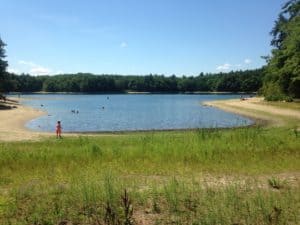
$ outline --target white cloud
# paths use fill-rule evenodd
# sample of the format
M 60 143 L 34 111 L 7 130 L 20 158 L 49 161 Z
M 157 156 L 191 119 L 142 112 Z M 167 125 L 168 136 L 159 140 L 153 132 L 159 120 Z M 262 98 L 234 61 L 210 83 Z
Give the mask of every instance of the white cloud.
M 244 59 L 243 63 L 229 64 L 231 63 L 225 63 L 216 67 L 216 70 L 221 72 L 221 71 L 238 70 L 245 69 L 246 65 L 248 65 L 252 63 L 252 60 L 248 58 L 247 58 L 245 59 Z
M 35 75 L 47 75 L 52 71 L 49 69 L 41 66 L 37 66 L 32 68 L 31 68 L 29 72 L 30 74 Z
M 14 68 L 9 68 L 8 67 L 7 72 L 17 74 L 19 74 L 19 70 Z
M 246 64 L 250 64 L 252 61 L 252 60 L 247 58 L 247 59 L 244 60 L 245 65 Z
M 125 48 L 129 46 L 128 45 L 127 42 L 122 42 L 120 45 L 121 48 Z
M 225 64 L 217 66 L 216 70 L 217 69 L 219 71 L 225 71 L 229 70 L 232 66 L 231 64 L 227 63 L 225 63 Z
M 20 60 L 18 62 L 20 65 L 24 65 L 26 67 L 27 73 L 31 74 L 32 75 L 46 75 L 50 74 L 52 70 L 49 68 L 42 66 L 30 61 Z

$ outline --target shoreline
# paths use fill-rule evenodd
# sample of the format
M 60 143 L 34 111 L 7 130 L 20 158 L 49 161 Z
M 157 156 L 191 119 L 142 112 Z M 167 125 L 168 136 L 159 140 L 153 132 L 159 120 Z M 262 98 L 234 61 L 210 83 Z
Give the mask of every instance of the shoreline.
M 230 130 L 242 128 L 252 127 L 257 125 L 258 124 L 254 123 L 253 124 L 237 126 L 229 127 L 211 127 L 195 128 L 191 128 L 165 129 L 161 129 L 141 130 L 134 130 L 114 131 L 78 131 L 68 132 L 64 132 L 64 134 L 75 135 L 92 135 L 90 136 L 97 135 L 118 135 L 135 134 L 139 134 L 155 132 L 155 133 L 164 132 L 186 132 L 190 131 L 209 130 Z
M 282 108 L 270 105 L 265 105 L 266 101 L 264 101 L 262 97 L 253 97 L 251 98 L 247 98 L 242 100 L 240 99 L 222 100 L 203 102 L 203 105 L 214 107 L 221 109 L 225 111 L 233 113 L 250 118 L 256 122 L 256 124 L 266 126 L 273 126 L 277 127 L 291 124 L 292 122 L 296 122 L 293 126 L 300 127 L 300 111 L 295 110 L 287 108 Z
M 216 91 L 188 91 L 184 92 L 176 91 L 137 91 L 125 90 L 127 91 L 104 92 L 48 92 L 44 91 L 32 92 L 11 92 L 7 94 L 12 95 L 16 95 L 21 94 L 19 95 L 38 94 L 46 94 L 44 95 L 51 94 L 63 94 L 78 95 L 85 94 L 96 95 L 101 94 L 105 95 L 116 94 L 161 94 L 200 94 L 214 95 L 221 94 L 227 94 L 246 95 L 254 95 L 257 93 L 255 92 L 236 92 Z
M 227 104 L 228 101 L 233 101 L 238 99 L 232 99 L 230 100 L 225 100 L 207 101 L 203 102 L 203 104 L 204 106 L 213 107 L 220 109 L 226 112 L 232 113 L 238 115 L 248 118 L 254 121 L 254 126 L 257 125 L 267 126 L 271 124 L 272 124 L 272 122 L 271 118 L 266 117 L 262 118 L 262 117 L 249 112 L 243 111 L 242 109 L 238 109 L 234 108 Z
M 238 99 L 222 100 L 203 102 L 202 105 L 210 107 L 215 107 L 225 111 L 240 115 L 249 118 L 254 121 L 254 123 L 246 126 L 206 128 L 174 129 L 152 130 L 139 130 L 117 131 L 99 131 L 77 132 L 63 132 L 64 136 L 75 136 L 84 135 L 88 136 L 107 135 L 118 135 L 142 133 L 155 132 L 181 132 L 185 131 L 217 129 L 221 130 L 230 129 L 235 129 L 243 127 L 250 127 L 258 125 L 267 126 L 282 126 L 287 124 L 282 117 L 293 117 L 297 118 L 296 126 L 300 127 L 300 113 L 296 110 L 284 109 L 259 103 L 264 102 L 262 98 L 254 97 L 243 100 Z M 43 115 L 47 114 L 47 112 L 25 106 L 20 103 L 22 99 L 11 97 L 9 99 L 14 100 L 8 104 L 14 108 L 10 109 L 6 109 L 0 110 L 0 117 L 2 121 L 0 129 L 0 141 L 24 141 L 29 140 L 34 141 L 46 137 L 55 136 L 55 132 L 44 132 L 31 130 L 25 127 L 26 122 Z
M 42 133 L 31 130 L 25 127 L 26 122 L 38 117 L 46 114 L 46 112 L 22 105 L 17 98 L 8 98 L 14 101 L 14 103 L 10 102 L 4 103 L 4 105 L 11 106 L 11 109 L 4 109 L 0 110 L 1 125 L 0 128 L 0 141 L 14 141 L 37 140 L 43 137 L 51 135 L 48 133 Z

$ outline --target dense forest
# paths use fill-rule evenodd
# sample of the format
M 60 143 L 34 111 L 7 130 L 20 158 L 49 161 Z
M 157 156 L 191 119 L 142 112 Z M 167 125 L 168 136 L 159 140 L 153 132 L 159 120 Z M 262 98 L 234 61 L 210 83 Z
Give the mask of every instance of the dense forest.
M 195 77 L 176 77 L 175 75 L 168 77 L 161 75 L 148 75 L 144 76 L 106 75 L 95 75 L 86 73 L 70 74 L 51 76 L 37 76 L 9 74 L 9 78 L 6 83 L 5 88 L 6 92 L 12 91 L 21 92 L 36 92 L 40 91 L 53 92 L 88 92 L 92 93 L 103 92 L 123 92 L 127 91 L 148 92 L 184 92 L 207 91 L 234 92 L 256 92 L 262 85 L 263 72 L 261 68 L 256 70 L 250 70 L 225 73 L 211 74 L 201 74 Z

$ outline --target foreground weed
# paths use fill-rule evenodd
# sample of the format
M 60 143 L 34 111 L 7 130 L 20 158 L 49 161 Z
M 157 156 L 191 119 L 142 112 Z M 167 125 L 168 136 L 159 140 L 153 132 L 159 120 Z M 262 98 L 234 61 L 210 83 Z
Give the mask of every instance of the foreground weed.
M 299 136 L 299 128 L 298 127 L 294 127 L 293 130 L 295 137 L 298 138 Z
M 278 178 L 272 177 L 269 180 L 268 178 L 268 182 L 269 186 L 275 189 L 281 189 L 285 187 L 287 185 L 286 181 L 283 180 L 283 181 Z
M 155 185 L 151 187 L 151 194 L 150 194 L 152 202 L 151 200 L 151 209 L 152 213 L 158 214 L 161 213 L 161 208 L 160 203 L 161 205 L 160 193 L 157 186 Z
M 105 212 L 105 216 L 104 221 L 106 225 L 131 225 L 135 224 L 133 217 L 133 208 L 131 200 L 129 197 L 127 190 L 125 188 L 124 193 L 121 197 L 122 207 L 122 214 L 118 214 L 118 212 L 114 209 L 112 208 L 110 203 L 108 202 L 106 203 Z
M 275 224 L 279 224 L 280 220 L 280 216 L 282 211 L 283 210 L 277 207 L 274 207 L 272 211 L 268 216 L 268 220 L 271 225 Z
M 124 196 L 123 194 L 122 199 L 124 214 L 125 218 L 124 221 L 124 225 L 132 225 L 134 224 L 133 217 L 133 209 L 131 199 L 130 201 L 129 196 L 126 189 L 124 191 Z

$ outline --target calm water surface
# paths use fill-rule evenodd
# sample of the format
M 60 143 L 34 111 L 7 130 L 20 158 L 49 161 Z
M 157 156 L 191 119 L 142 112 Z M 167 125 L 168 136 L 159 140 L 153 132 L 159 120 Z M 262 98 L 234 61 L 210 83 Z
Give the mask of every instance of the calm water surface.
M 206 101 L 225 99 L 239 98 L 239 95 L 192 95 L 172 94 L 168 95 L 152 94 L 143 94 L 131 95 L 127 94 L 101 95 L 96 95 L 80 94 L 76 95 L 66 94 L 36 94 L 32 95 L 23 95 L 23 104 L 47 111 L 47 115 L 42 116 L 28 122 L 25 127 L 38 131 L 54 131 L 57 120 L 62 121 L 63 132 L 111 131 L 153 130 L 172 129 L 201 128 L 230 127 L 248 125 L 253 122 L 249 119 L 211 107 L 203 106 L 201 102 Z M 78 111 L 78 113 L 72 113 L 73 110 Z

